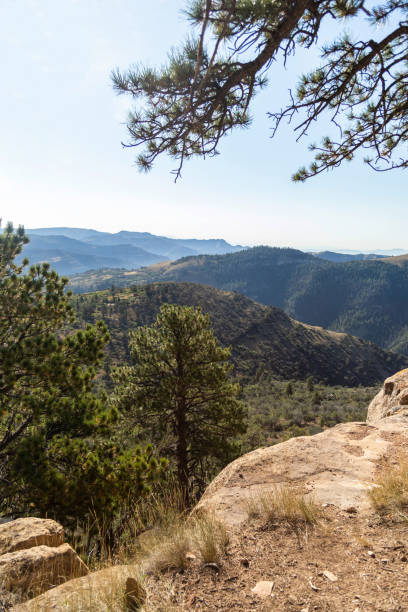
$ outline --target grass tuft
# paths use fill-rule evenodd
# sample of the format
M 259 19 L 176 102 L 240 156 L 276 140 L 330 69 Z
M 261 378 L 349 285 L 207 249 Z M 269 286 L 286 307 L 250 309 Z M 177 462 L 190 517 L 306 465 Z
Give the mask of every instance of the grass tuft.
M 216 518 L 213 513 L 199 513 L 193 519 L 192 526 L 193 540 L 195 547 L 199 553 L 201 558 L 204 563 L 215 563 L 219 564 L 222 558 L 225 554 L 229 543 L 229 535 L 223 522 Z
M 400 459 L 399 464 L 393 467 L 388 466 L 384 466 L 378 476 L 372 488 L 368 492 L 369 499 L 375 511 L 384 518 L 388 515 L 391 518 L 408 521 L 408 458 Z
M 287 485 L 276 485 L 272 490 L 259 492 L 255 495 L 249 496 L 246 502 L 247 506 L 247 512 L 250 518 L 260 517 L 270 524 L 285 524 L 294 531 L 297 532 L 303 527 L 315 525 L 317 524 L 322 514 L 322 509 L 312 498 L 304 496 L 293 488 Z

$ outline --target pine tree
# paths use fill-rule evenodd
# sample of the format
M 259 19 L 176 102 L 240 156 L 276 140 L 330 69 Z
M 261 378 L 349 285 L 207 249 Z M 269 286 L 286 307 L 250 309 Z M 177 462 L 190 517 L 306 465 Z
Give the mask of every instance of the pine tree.
M 116 401 L 120 408 L 129 410 L 134 424 L 142 426 L 149 437 L 163 440 L 170 435 L 167 453 L 176 462 L 178 479 L 187 503 L 191 500 L 192 491 L 203 486 L 206 472 L 215 460 L 224 464 L 237 452 L 232 437 L 245 430 L 245 415 L 242 403 L 237 399 L 240 388 L 227 377 L 232 367 L 228 362 L 230 350 L 220 346 L 210 325 L 209 316 L 202 313 L 200 308 L 185 307 L 165 304 L 161 308 L 154 324 L 150 327 L 142 327 L 130 332 L 130 350 L 134 366 L 116 369 L 113 375 L 116 385 Z
M 408 43 L 408 4 L 406 0 L 379 0 L 375 6 L 366 0 L 190 0 L 186 12 L 193 27 L 201 29 L 198 36 L 193 33 L 182 47 L 171 52 L 167 66 L 158 70 L 142 67 L 113 73 L 114 88 L 120 93 L 129 93 L 137 104 L 129 116 L 128 127 L 130 138 L 128 146 L 145 147 L 138 157 L 139 168 L 149 170 L 158 156 L 165 152 L 177 161 L 176 178 L 180 175 L 184 161 L 194 156 L 216 156 L 221 138 L 237 127 L 248 127 L 251 121 L 250 110 L 255 94 L 266 85 L 269 68 L 280 63 L 283 68 L 297 49 L 315 46 L 326 22 L 334 22 L 334 38 L 321 48 L 321 64 L 301 77 L 286 106 L 280 111 L 270 113 L 274 135 L 283 120 L 300 119 L 295 128 L 298 138 L 305 137 L 316 120 L 329 121 L 338 129 L 338 138 L 327 137 L 318 145 L 311 145 L 316 160 L 307 168 L 301 168 L 292 178 L 302 181 L 352 159 L 357 151 L 369 150 L 365 161 L 376 170 L 408 168 L 408 75 L 406 51 Z M 355 22 L 356 39 L 343 31 L 345 19 Z
M 103 357 L 103 349 L 109 337 L 106 326 L 100 322 L 73 333 L 68 330 L 75 320 L 66 289 L 67 279 L 61 278 L 46 264 L 39 264 L 27 269 L 28 261 L 15 262 L 28 238 L 21 227 L 16 232 L 10 223 L 0 236 L 0 513 L 23 514 L 27 511 L 56 517 L 65 524 L 84 518 L 87 513 L 111 517 L 121 503 L 131 494 L 137 498 L 164 469 L 164 463 L 156 460 L 151 449 L 122 452 L 109 437 L 109 426 L 118 419 L 118 411 L 107 402 L 104 395 L 95 393 L 95 373 Z
M 307 391 L 312 392 L 314 391 L 314 384 L 313 377 L 309 376 L 306 380 Z

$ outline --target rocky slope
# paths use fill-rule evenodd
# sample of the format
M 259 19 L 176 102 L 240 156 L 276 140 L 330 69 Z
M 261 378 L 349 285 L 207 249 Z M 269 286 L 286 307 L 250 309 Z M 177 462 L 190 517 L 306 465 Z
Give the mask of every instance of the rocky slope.
M 378 470 L 387 465 L 390 469 L 408 455 L 408 407 L 403 400 L 408 383 L 408 369 L 386 380 L 382 389 L 369 408 L 369 423 L 348 423 L 307 438 L 299 438 L 245 455 L 225 468 L 209 487 L 196 510 L 211 509 L 228 524 L 229 540 L 224 557 L 217 563 L 204 564 L 193 554 L 189 553 L 189 564 L 183 572 L 171 571 L 165 574 L 147 575 L 144 584 L 146 599 L 143 610 L 167 612 L 205 611 L 316 612 L 402 612 L 407 610 L 408 594 L 407 580 L 408 550 L 406 522 L 388 516 L 378 517 L 367 501 L 367 493 L 375 484 Z M 127 566 L 66 583 L 17 608 L 21 612 L 38 610 L 83 609 L 84 601 L 98 601 L 98 610 L 123 611 L 129 576 L 136 575 L 138 569 Z M 301 529 L 291 528 L 287 521 L 262 522 L 246 512 L 248 495 L 259 491 L 276 490 L 276 486 L 291 486 L 304 493 L 306 499 L 313 497 L 322 514 L 317 525 Z M 118 574 L 120 575 L 121 600 L 103 599 L 104 591 L 110 592 Z M 81 608 L 68 606 L 84 591 Z
M 201 501 L 199 506 L 213 509 L 227 524 L 240 524 L 248 518 L 248 499 L 254 494 L 271 490 L 280 483 L 288 483 L 300 489 L 307 495 L 312 495 L 320 504 L 329 504 L 341 510 L 355 509 L 360 513 L 371 512 L 371 507 L 367 495 L 374 479 L 377 467 L 385 456 L 391 456 L 399 452 L 408 451 L 408 404 L 407 400 L 408 370 L 403 370 L 386 380 L 381 390 L 369 405 L 367 423 L 343 423 L 313 436 L 296 437 L 272 447 L 258 449 L 239 458 L 222 470 L 210 485 Z

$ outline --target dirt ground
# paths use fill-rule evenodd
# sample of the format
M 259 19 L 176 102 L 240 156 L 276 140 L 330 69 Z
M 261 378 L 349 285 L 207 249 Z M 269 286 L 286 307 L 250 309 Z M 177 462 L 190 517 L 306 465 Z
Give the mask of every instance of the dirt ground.
M 226 555 L 218 569 L 204 566 L 193 560 L 189 568 L 182 573 L 169 574 L 158 578 L 150 577 L 147 582 L 150 603 L 167 612 L 169 603 L 163 606 L 163 596 L 170 594 L 175 610 L 190 611 L 244 611 L 255 610 L 265 612 L 310 612 L 314 611 L 347 612 L 400 612 L 408 610 L 408 523 L 384 523 L 374 517 L 360 517 L 354 512 L 342 512 L 332 507 L 326 507 L 325 517 L 319 526 L 297 535 L 283 526 L 269 526 L 251 519 L 232 536 Z M 260 581 L 273 581 L 273 587 L 270 595 L 263 599 L 250 591 Z M 325 570 L 331 572 L 337 580 L 333 581 L 324 575 Z

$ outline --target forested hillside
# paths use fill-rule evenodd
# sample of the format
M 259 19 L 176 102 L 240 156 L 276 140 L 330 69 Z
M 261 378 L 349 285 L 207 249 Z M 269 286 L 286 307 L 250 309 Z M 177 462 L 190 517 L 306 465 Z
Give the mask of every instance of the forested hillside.
M 355 385 L 369 385 L 374 384 L 407 365 L 407 359 L 382 350 L 372 344 L 345 334 L 334 333 L 297 322 L 279 309 L 259 304 L 241 295 L 190 283 L 158 283 L 121 290 L 106 291 L 75 297 L 74 301 L 80 320 L 87 323 L 103 318 L 111 333 L 108 357 L 108 368 L 113 364 L 129 359 L 128 346 L 128 331 L 136 326 L 149 325 L 153 322 L 161 305 L 167 303 L 191 306 L 201 306 L 204 312 L 210 314 L 215 333 L 223 345 L 232 347 L 232 358 L 237 374 L 250 378 L 266 373 L 285 379 L 304 379 L 311 375 L 315 380 L 324 380 L 330 384 Z
M 229 291 L 237 291 L 259 302 L 281 308 L 296 319 L 314 325 L 319 325 L 332 330 L 349 333 L 371 341 L 385 348 L 408 355 L 408 262 L 403 257 L 340 263 L 333 263 L 296 250 L 264 247 L 256 247 L 241 252 L 219 256 L 204 256 L 183 258 L 175 262 L 159 264 L 133 272 L 108 270 L 80 275 L 71 279 L 70 287 L 75 291 L 89 291 L 112 286 L 126 286 L 133 283 L 142 284 L 155 281 L 184 281 L 201 283 Z

